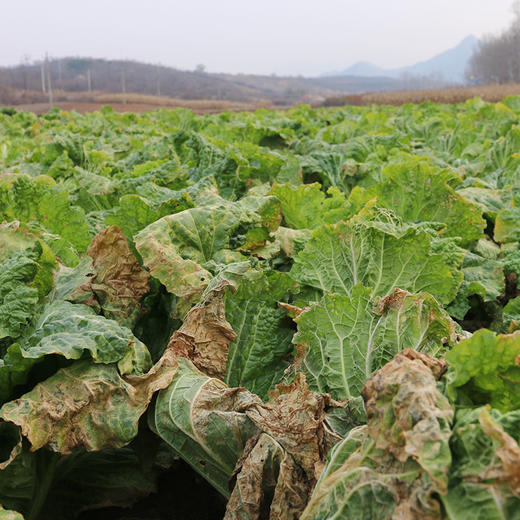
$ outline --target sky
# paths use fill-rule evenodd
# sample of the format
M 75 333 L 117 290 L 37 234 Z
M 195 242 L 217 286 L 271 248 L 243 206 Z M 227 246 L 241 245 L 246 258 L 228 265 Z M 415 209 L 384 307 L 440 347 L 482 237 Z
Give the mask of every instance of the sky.
M 429 58 L 456 45 L 470 33 L 478 37 L 505 29 L 512 19 L 512 0 L 200 0 L 0 0 L 2 21 L 0 35 L 0 65 L 15 65 L 24 59 L 39 60 L 48 52 L 50 57 L 87 56 L 114 59 L 132 59 L 190 70 L 202 63 L 209 72 L 247 73 L 312 76 L 335 70 L 343 70 L 358 61 L 369 61 L 385 68 L 406 66 Z

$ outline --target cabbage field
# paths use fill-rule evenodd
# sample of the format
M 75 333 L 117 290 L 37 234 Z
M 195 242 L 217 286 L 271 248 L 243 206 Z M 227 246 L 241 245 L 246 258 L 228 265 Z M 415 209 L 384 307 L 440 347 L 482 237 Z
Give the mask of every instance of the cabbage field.
M 210 518 L 232 520 L 421 519 L 520 519 L 520 98 L 510 97 L 495 105 L 474 99 L 459 105 L 433 104 L 315 109 L 304 106 L 284 112 L 266 111 L 198 116 L 184 109 L 117 115 L 110 107 L 85 115 L 54 110 L 43 116 L 6 109 L 0 112 L 0 520 L 69 520 L 98 509 L 129 519 Z M 137 517 L 131 508 L 144 499 L 161 501 L 161 480 L 166 474 L 191 483 L 192 496 L 176 497 L 185 516 L 166 512 Z M 201 507 L 212 492 L 223 510 L 201 514 Z

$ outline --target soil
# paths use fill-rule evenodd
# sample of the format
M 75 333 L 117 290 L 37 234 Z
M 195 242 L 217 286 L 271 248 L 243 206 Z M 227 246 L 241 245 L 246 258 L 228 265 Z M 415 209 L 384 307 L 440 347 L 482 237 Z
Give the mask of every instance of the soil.
M 74 110 L 80 113 L 92 112 L 100 109 L 108 104 L 117 112 L 121 113 L 128 112 L 139 113 L 163 108 L 156 104 L 136 103 L 105 103 L 83 102 L 56 102 L 53 107 L 68 111 Z M 15 105 L 16 110 L 23 110 L 33 112 L 37 114 L 43 114 L 49 111 L 49 103 L 33 103 L 31 104 Z M 223 108 L 190 108 L 193 112 L 201 114 L 216 113 L 222 112 Z M 256 110 L 258 107 L 252 104 L 250 108 L 243 108 L 240 110 Z M 176 107 L 169 106 L 164 108 L 172 109 Z

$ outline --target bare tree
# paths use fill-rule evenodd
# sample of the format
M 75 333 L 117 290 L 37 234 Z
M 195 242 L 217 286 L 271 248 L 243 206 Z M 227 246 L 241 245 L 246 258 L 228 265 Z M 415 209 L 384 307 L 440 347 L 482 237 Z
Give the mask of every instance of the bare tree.
M 482 39 L 477 49 L 470 60 L 468 74 L 482 78 L 489 83 L 503 83 L 520 82 L 520 1 L 516 0 L 512 7 L 514 18 L 510 26 L 500 34 L 487 36 Z
M 51 79 L 51 75 L 50 64 L 47 52 L 45 58 L 45 62 L 47 77 L 47 90 L 49 97 L 49 106 L 52 110 L 53 106 L 53 95 Z

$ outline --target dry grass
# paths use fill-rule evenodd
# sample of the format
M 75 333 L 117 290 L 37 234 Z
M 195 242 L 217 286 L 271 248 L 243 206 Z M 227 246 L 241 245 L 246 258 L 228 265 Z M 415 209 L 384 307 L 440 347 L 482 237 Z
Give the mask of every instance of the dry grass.
M 427 101 L 443 103 L 458 103 L 463 102 L 474 97 L 480 97 L 486 101 L 491 102 L 498 102 L 510 95 L 520 95 L 520 84 L 509 84 L 507 85 L 494 85 L 467 87 L 410 91 L 399 91 L 370 93 L 358 95 L 351 95 L 329 98 L 322 104 L 325 106 L 338 106 L 347 104 L 354 105 L 386 104 L 395 105 L 400 105 L 408 103 L 421 103 Z
M 117 112 L 140 112 L 163 108 L 185 108 L 190 109 L 197 113 L 216 113 L 226 111 L 250 111 L 262 108 L 274 108 L 271 100 L 259 100 L 252 102 L 240 102 L 216 100 L 189 100 L 159 96 L 129 93 L 125 95 L 121 93 L 87 92 L 69 92 L 57 90 L 53 92 L 53 106 L 66 110 L 75 110 L 82 113 L 98 110 L 105 105 L 111 105 Z M 39 113 L 46 113 L 49 108 L 49 100 L 47 95 L 42 92 L 8 88 L 2 88 L 0 92 L 0 105 L 16 107 L 21 110 L 27 110 Z
M 191 109 L 195 111 L 203 111 L 208 112 L 215 111 L 238 110 L 249 110 L 264 107 L 268 108 L 272 106 L 272 102 L 268 100 L 260 100 L 253 102 L 238 102 L 219 100 L 189 100 L 159 96 L 129 93 L 125 95 L 121 93 L 98 93 L 91 96 L 91 102 L 110 104 L 125 104 L 138 104 L 153 105 L 157 107 L 170 107 L 175 108 L 179 107 Z

